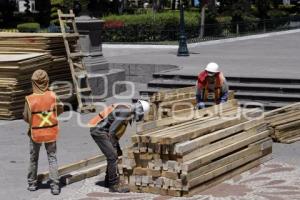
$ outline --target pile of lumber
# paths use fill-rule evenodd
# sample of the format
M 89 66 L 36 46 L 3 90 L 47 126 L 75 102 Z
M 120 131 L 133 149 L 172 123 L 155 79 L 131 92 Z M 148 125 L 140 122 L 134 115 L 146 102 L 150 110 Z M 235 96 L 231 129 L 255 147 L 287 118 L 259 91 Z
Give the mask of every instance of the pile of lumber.
M 67 60 L 63 39 L 61 34 L 51 33 L 0 33 L 0 53 L 1 59 L 0 63 L 1 69 L 1 88 L 3 88 L 0 93 L 1 97 L 0 108 L 0 119 L 17 119 L 22 117 L 21 112 L 23 108 L 26 95 L 30 94 L 32 90 L 30 80 L 33 72 L 38 69 L 44 69 L 49 74 L 51 89 L 53 89 L 63 101 L 69 101 L 73 93 L 72 88 L 72 79 L 70 69 Z M 77 38 L 71 38 L 71 43 L 75 44 Z
M 32 90 L 31 81 L 31 76 L 33 72 L 37 69 L 45 69 L 51 64 L 51 59 L 49 55 L 44 53 L 1 53 L 0 56 L 0 119 L 14 119 L 22 117 L 22 113 L 24 109 L 25 95 L 30 94 Z
M 265 113 L 265 119 L 268 124 L 273 131 L 272 137 L 276 142 L 285 143 L 292 143 L 300 140 L 300 103 L 296 103 L 271 111 Z
M 164 195 L 179 196 L 191 196 L 260 164 L 268 160 L 272 151 L 272 140 L 270 136 L 271 132 L 264 121 L 262 111 L 255 109 L 240 109 L 236 100 L 231 100 L 226 103 L 214 106 L 197 111 L 193 111 L 192 116 L 185 113 L 179 114 L 176 118 L 172 117 L 137 125 L 140 132 L 132 137 L 133 146 L 124 151 L 121 164 L 119 164 L 119 171 L 121 175 L 121 180 L 129 184 L 132 191 L 137 192 L 144 192 Z
M 145 116 L 145 121 L 151 121 L 160 119 L 168 117 L 170 117 L 175 113 L 182 110 L 190 109 L 194 109 L 194 108 L 196 104 L 196 96 L 195 98 L 196 90 L 196 86 L 190 86 L 192 87 L 187 87 L 175 89 L 167 90 L 162 90 L 153 94 L 149 99 L 150 103 L 151 101 L 150 111 L 146 117 Z M 234 92 L 230 90 L 229 95 L 229 100 L 234 98 Z M 207 102 L 208 107 L 215 104 L 212 102 Z

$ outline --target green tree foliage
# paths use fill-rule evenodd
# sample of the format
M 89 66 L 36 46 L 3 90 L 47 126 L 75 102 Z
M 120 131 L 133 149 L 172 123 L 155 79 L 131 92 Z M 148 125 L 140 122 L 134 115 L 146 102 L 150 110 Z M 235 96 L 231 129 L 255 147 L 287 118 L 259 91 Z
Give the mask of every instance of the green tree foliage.
M 255 4 L 257 8 L 258 13 L 258 17 L 261 19 L 267 19 L 268 17 L 268 13 L 271 9 L 271 0 L 256 0 L 255 3 Z
M 51 9 L 51 1 L 49 0 L 36 0 L 36 9 L 39 11 L 37 20 L 41 25 L 45 27 L 49 25 L 50 21 Z
M 245 18 L 250 15 L 251 5 L 248 0 L 237 0 L 232 4 L 230 14 L 231 12 L 232 21 L 235 22 L 240 22 L 244 21 Z
M 14 25 L 13 20 L 13 13 L 16 9 L 16 3 L 14 1 L 4 0 L 2 1 L 0 1 L 0 17 L 1 15 L 0 21 L 0 25 L 3 27 L 7 27 L 12 26 Z
M 219 0 L 220 5 L 219 8 L 219 12 L 221 13 L 230 14 L 230 13 L 232 9 L 232 5 L 233 5 L 235 1 L 233 0 Z

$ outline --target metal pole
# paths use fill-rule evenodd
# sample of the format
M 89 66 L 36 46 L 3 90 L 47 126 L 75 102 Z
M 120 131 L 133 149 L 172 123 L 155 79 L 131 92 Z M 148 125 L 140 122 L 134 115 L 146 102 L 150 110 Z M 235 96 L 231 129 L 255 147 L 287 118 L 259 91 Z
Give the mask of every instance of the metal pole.
M 189 53 L 187 45 L 185 30 L 184 13 L 184 7 L 181 3 L 180 8 L 180 31 L 179 42 L 179 46 L 177 56 L 189 56 Z

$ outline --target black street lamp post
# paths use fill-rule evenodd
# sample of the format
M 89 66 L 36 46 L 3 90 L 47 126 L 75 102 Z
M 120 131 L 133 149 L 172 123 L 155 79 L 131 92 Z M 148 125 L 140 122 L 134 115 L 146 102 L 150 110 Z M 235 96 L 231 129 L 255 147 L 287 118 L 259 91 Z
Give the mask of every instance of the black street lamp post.
M 187 45 L 185 30 L 184 13 L 184 6 L 182 3 L 180 6 L 180 29 L 179 42 L 179 46 L 177 56 L 189 56 L 189 53 Z

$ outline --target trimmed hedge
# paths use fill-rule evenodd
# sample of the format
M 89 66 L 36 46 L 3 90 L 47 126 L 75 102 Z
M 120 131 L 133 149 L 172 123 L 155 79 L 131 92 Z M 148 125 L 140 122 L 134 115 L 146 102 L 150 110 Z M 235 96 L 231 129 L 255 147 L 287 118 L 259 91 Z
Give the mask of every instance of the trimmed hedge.
M 17 30 L 18 28 L 19 32 L 39 32 L 40 28 L 40 24 L 38 23 L 25 23 L 17 25 Z
M 104 18 L 105 22 L 104 27 L 103 37 L 103 41 L 108 42 L 140 42 L 163 41 L 173 41 L 178 39 L 179 29 L 179 11 L 169 11 L 171 12 L 157 13 L 155 14 L 151 12 L 145 14 L 135 15 L 109 16 Z M 199 13 L 193 12 L 185 12 L 185 24 L 186 30 L 188 37 L 196 37 L 199 32 Z
M 117 16 L 115 15 L 104 17 L 105 21 L 102 34 L 102 38 L 103 42 L 124 42 L 128 43 L 141 42 L 150 42 L 177 41 L 179 37 L 179 11 L 170 11 L 166 12 L 153 14 L 152 12 L 136 15 L 121 15 Z M 211 37 L 218 38 L 236 36 L 237 33 L 243 35 L 244 34 L 256 33 L 268 30 L 279 30 L 288 28 L 290 18 L 288 13 L 278 9 L 267 12 L 269 18 L 263 21 L 253 15 L 244 16 L 241 21 L 236 22 L 232 21 L 232 18 L 228 16 L 214 16 L 213 13 L 208 12 L 206 13 L 205 32 L 205 37 Z M 199 37 L 200 25 L 200 12 L 186 11 L 185 14 L 185 26 L 187 38 L 193 40 Z M 237 26 L 239 31 L 237 32 Z

